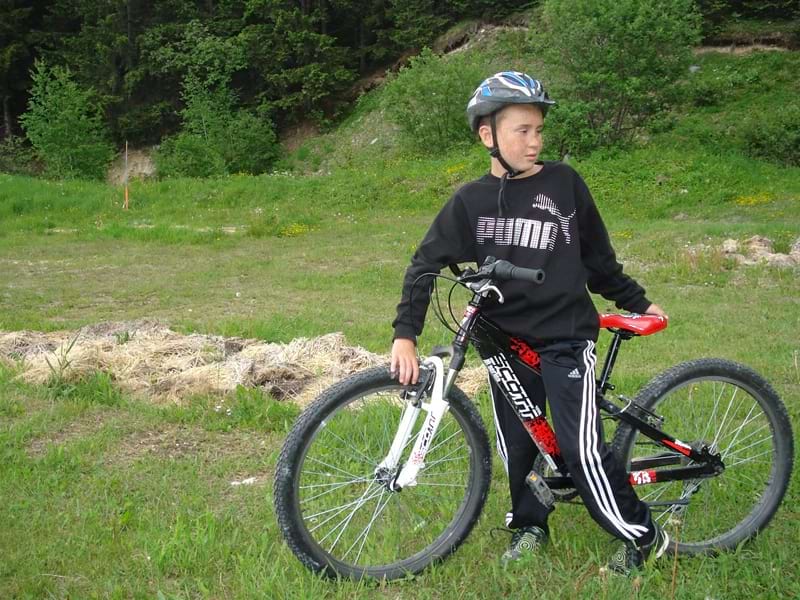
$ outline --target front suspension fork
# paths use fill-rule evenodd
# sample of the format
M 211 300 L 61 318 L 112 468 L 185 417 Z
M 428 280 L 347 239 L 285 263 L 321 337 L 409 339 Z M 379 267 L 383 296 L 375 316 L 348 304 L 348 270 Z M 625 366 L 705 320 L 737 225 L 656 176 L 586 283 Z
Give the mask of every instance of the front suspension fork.
M 427 411 L 427 416 L 419 431 L 408 459 L 399 471 L 396 477 L 389 482 L 389 488 L 393 491 L 400 491 L 403 487 L 415 486 L 418 472 L 425 466 L 425 457 L 443 416 L 450 406 L 445 399 L 445 376 L 443 360 L 438 356 L 428 357 L 422 367 L 432 369 L 434 378 L 430 388 L 430 400 L 426 403 L 422 403 L 423 388 L 419 389 L 420 398 L 408 402 L 403 412 L 398 429 L 395 435 L 388 453 L 375 470 L 376 474 L 395 471 L 399 464 L 401 456 L 410 438 L 420 411 Z

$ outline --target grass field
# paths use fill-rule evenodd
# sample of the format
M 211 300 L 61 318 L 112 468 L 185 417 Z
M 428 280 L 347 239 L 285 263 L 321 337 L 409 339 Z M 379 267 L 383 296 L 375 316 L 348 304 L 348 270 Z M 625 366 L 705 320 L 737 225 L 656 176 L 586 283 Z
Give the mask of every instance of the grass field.
M 75 385 L 32 387 L 15 380 L 17 365 L 0 367 L 0 598 L 239 598 L 260 597 L 473 598 L 538 596 L 544 598 L 795 598 L 800 587 L 798 479 L 795 475 L 777 518 L 759 538 L 724 556 L 667 562 L 632 581 L 600 578 L 597 571 L 615 546 L 579 506 L 560 506 L 552 519 L 553 545 L 536 568 L 504 571 L 496 560 L 509 540 L 489 533 L 500 524 L 509 504 L 501 465 L 496 465 L 486 512 L 467 542 L 450 560 L 412 580 L 386 585 L 325 582 L 310 576 L 281 542 L 272 510 L 271 486 L 276 456 L 298 409 L 250 390 L 225 400 L 232 414 L 215 411 L 218 398 L 194 397 L 177 406 L 156 405 L 118 392 L 109 378 L 101 375 Z M 0 174 L 0 330 L 75 328 L 101 321 L 156 317 L 179 329 L 282 341 L 343 330 L 351 343 L 387 353 L 403 269 L 436 210 L 455 187 L 485 169 L 485 155 L 476 148 L 424 160 L 393 151 L 370 155 L 368 147 L 328 173 L 134 183 L 130 211 L 121 211 L 121 190 L 103 184 L 43 181 Z M 721 104 L 693 109 L 668 130 L 623 151 L 596 154 L 575 164 L 594 192 L 621 260 L 672 318 L 666 332 L 624 347 L 617 377 L 619 391 L 630 394 L 665 367 L 700 356 L 719 356 L 747 363 L 770 380 L 787 405 L 796 430 L 800 421 L 800 288 L 797 267 L 740 266 L 720 251 L 724 239 L 767 235 L 784 254 L 800 236 L 800 170 L 747 159 L 723 141 L 750 105 L 726 84 Z M 727 82 L 743 71 L 790 83 L 765 90 L 782 99 L 797 91 L 796 56 L 753 55 L 742 57 L 702 57 L 703 72 Z M 421 343 L 423 351 L 447 339 L 442 327 L 430 326 Z M 485 422 L 492 422 L 486 397 L 478 399 Z M 255 476 L 254 486 L 231 484 Z M 613 308 L 598 297 L 599 310 Z

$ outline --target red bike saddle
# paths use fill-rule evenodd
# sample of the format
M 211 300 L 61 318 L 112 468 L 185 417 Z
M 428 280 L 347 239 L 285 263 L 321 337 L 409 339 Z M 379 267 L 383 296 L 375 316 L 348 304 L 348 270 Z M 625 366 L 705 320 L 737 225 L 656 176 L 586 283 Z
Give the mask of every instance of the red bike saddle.
M 658 315 L 644 314 L 632 314 L 628 315 L 616 314 L 607 314 L 601 313 L 599 316 L 600 327 L 603 328 L 624 330 L 634 334 L 644 336 L 656 333 L 666 328 L 668 323 L 667 318 Z

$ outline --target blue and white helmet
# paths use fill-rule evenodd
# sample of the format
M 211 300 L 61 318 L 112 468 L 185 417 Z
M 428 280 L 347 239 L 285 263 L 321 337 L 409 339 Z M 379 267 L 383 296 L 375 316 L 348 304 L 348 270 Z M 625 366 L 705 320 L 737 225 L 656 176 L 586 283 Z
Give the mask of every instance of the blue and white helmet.
M 548 97 L 540 81 L 536 80 L 524 73 L 513 71 L 503 71 L 496 74 L 484 80 L 475 90 L 467 105 L 467 114 L 470 126 L 473 131 L 477 131 L 481 117 L 490 115 L 508 104 L 537 104 L 545 116 L 549 107 L 556 103 Z

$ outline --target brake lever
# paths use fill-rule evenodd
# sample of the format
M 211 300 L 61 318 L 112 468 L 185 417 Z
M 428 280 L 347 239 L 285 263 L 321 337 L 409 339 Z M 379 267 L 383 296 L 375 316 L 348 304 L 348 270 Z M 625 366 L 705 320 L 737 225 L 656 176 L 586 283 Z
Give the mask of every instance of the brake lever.
M 489 292 L 494 292 L 497 297 L 497 301 L 502 304 L 504 303 L 504 297 L 502 293 L 495 285 L 486 283 L 476 292 L 482 295 L 488 295 Z
M 483 278 L 475 282 L 465 284 L 467 288 L 475 293 L 485 297 L 491 292 L 495 293 L 499 302 L 500 303 L 504 303 L 504 296 L 494 283 L 492 279 Z

